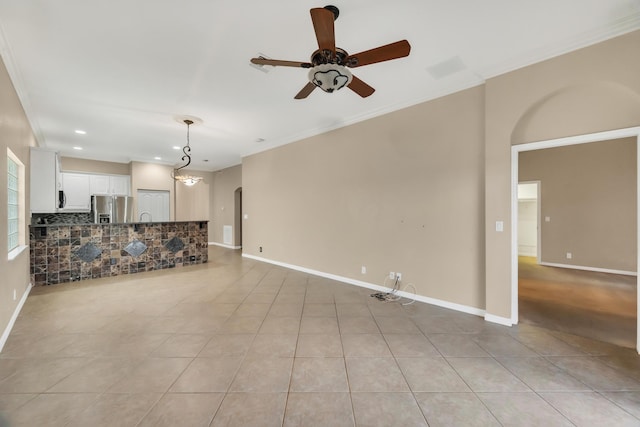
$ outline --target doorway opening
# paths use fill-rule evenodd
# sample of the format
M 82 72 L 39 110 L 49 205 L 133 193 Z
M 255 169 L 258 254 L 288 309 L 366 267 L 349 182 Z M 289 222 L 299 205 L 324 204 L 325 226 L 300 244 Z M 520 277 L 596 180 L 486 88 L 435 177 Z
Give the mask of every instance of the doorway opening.
M 576 274 L 583 277 L 586 283 L 594 278 L 588 275 L 619 274 L 619 278 L 630 283 L 627 288 L 632 290 L 635 297 L 631 297 L 632 310 L 631 341 L 635 341 L 632 346 L 640 353 L 640 326 L 638 313 L 639 299 L 637 290 L 638 280 L 637 269 L 640 264 L 640 257 L 638 249 L 638 236 L 640 220 L 638 205 L 640 186 L 640 177 L 637 170 L 640 140 L 640 127 L 629 128 L 518 145 L 512 146 L 512 175 L 511 179 L 512 187 L 512 224 L 519 224 L 520 206 L 518 198 L 519 169 L 520 154 L 525 152 L 597 142 L 620 140 L 624 138 L 630 138 L 635 147 L 636 154 L 635 163 L 635 200 L 632 205 L 635 209 L 635 216 L 631 221 L 635 229 L 632 235 L 634 239 L 632 248 L 625 254 L 618 253 L 613 255 L 630 255 L 634 267 L 623 269 L 619 271 L 610 269 L 590 268 L 581 268 L 569 251 L 562 253 L 563 262 L 555 262 L 550 255 L 551 261 L 545 259 L 545 254 L 540 252 L 543 241 L 539 241 L 537 250 L 541 268 L 545 268 L 545 274 L 558 273 L 564 278 L 569 274 Z M 524 273 L 528 266 L 520 263 L 519 242 L 520 228 L 513 226 L 511 239 L 512 268 L 512 323 L 517 324 L 520 318 L 519 308 L 519 300 L 520 292 L 519 287 L 520 269 Z M 570 308 L 574 300 L 571 295 L 579 295 L 584 296 L 590 293 L 589 289 L 585 287 L 574 290 L 561 296 L 553 296 L 543 292 L 538 292 L 552 304 L 559 303 L 567 303 Z M 603 318 L 597 316 L 601 314 L 596 311 L 591 311 L 593 317 L 587 320 L 590 325 L 585 325 L 585 330 L 594 328 Z M 590 309 L 599 308 L 604 305 L 603 300 L 591 300 Z M 547 225 L 547 212 L 537 218 L 544 218 L 541 223 Z M 557 214 L 552 214 L 549 221 L 555 221 Z M 614 329 L 610 327 L 608 335 L 613 335 Z M 544 243 L 546 248 L 553 246 L 548 243 Z M 582 218 L 574 217 L 576 222 Z M 538 268 L 538 262 L 533 266 Z M 575 335 L 585 335 L 580 332 Z M 554 235 L 547 235 L 547 239 Z M 542 233 L 543 240 L 546 234 Z M 552 311 L 553 316 L 558 314 Z M 589 170 L 584 172 L 589 175 Z M 564 316 L 568 318 L 575 316 Z
M 540 234 L 540 214 L 541 210 L 540 201 L 540 181 L 533 181 L 531 182 L 519 182 L 518 187 L 518 255 L 522 257 L 535 257 L 538 264 L 540 261 L 540 247 L 541 243 Z

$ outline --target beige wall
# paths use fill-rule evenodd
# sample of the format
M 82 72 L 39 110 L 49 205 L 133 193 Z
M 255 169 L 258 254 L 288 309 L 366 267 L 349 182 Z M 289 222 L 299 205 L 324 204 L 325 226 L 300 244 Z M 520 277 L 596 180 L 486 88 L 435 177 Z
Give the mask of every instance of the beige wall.
M 169 191 L 170 195 L 170 219 L 175 220 L 174 195 L 174 181 L 171 175 L 174 167 L 159 164 L 136 162 L 131 163 L 131 186 L 132 196 L 137 197 L 138 190 L 146 190 Z M 138 218 L 137 206 L 134 217 Z
M 187 186 L 181 183 L 176 183 L 176 200 L 177 204 L 176 211 L 176 221 L 210 220 L 210 183 L 213 178 L 213 172 L 192 171 L 189 173 L 205 178 L 194 186 Z
M 7 147 L 11 150 L 25 166 L 25 179 L 27 183 L 25 190 L 25 225 L 24 232 L 28 245 L 29 203 L 29 147 L 35 145 L 35 140 L 29 124 L 5 67 L 4 62 L 0 60 L 0 152 L 4 158 L 0 165 L 0 197 L 3 207 L 0 211 L 0 273 L 1 277 L 0 282 L 0 336 L 5 331 L 13 315 L 22 296 L 29 286 L 30 280 L 30 258 L 29 249 L 25 250 L 13 260 L 8 261 L 7 224 L 7 163 L 6 159 Z M 13 299 L 14 289 L 17 297 Z
M 61 163 L 61 170 L 65 172 L 80 172 L 101 174 L 130 175 L 131 168 L 129 163 L 121 163 L 84 159 L 68 157 L 61 157 L 60 161 Z
M 511 145 L 640 125 L 640 31 L 635 32 L 487 80 L 485 85 L 243 159 L 244 212 L 250 216 L 244 223 L 244 253 L 378 284 L 389 271 L 402 271 L 406 282 L 414 282 L 420 295 L 485 309 L 491 320 L 507 321 L 511 320 Z M 496 232 L 496 221 L 504 222 L 504 232 Z M 362 265 L 367 266 L 368 274 L 360 275 Z
M 242 187 L 242 164 L 221 170 L 214 173 L 211 189 L 211 199 L 209 234 L 209 241 L 214 243 L 223 244 L 223 225 L 231 225 L 233 228 L 233 238 L 234 246 L 240 246 L 242 242 L 240 226 L 237 225 L 236 215 L 238 214 L 235 204 L 235 194 L 236 190 Z
M 209 220 L 209 183 L 212 178 L 212 172 L 190 171 L 185 171 L 192 174 L 205 177 L 204 181 L 190 188 L 174 181 L 172 177 L 173 166 L 139 162 L 131 162 L 131 182 L 132 196 L 136 197 L 138 190 L 149 190 L 170 191 L 170 219 L 182 221 L 189 220 Z M 136 209 L 135 218 L 139 215 Z M 179 207 L 176 211 L 176 201 Z
M 636 272 L 637 211 L 636 138 L 614 140 L 524 152 L 519 155 L 519 181 L 541 181 L 541 241 L 541 262 Z M 567 260 L 566 253 L 572 253 L 572 258 Z M 551 221 L 544 221 L 545 216 Z
M 485 183 L 486 211 L 486 290 L 487 313 L 504 318 L 511 318 L 510 209 L 510 145 L 636 126 L 640 125 L 640 58 L 637 51 L 640 44 L 640 30 L 488 80 L 486 84 Z M 495 232 L 495 221 L 505 221 L 505 232 Z
M 483 154 L 484 90 L 481 86 L 249 157 L 243 158 L 242 181 L 245 214 L 243 252 L 249 254 L 358 280 L 381 285 L 390 271 L 403 273 L 403 283 L 413 283 L 420 295 L 483 309 L 484 305 L 484 211 L 483 188 L 484 160 Z M 367 267 L 367 274 L 361 274 L 361 266 Z

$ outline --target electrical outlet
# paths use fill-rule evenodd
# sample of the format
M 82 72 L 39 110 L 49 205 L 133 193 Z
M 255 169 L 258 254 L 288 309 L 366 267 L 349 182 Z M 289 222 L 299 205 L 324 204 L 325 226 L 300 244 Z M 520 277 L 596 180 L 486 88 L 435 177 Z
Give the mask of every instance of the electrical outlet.
M 572 254 L 571 252 L 567 252 L 566 254 L 566 258 L 568 259 L 572 259 Z
M 390 272 L 389 275 L 389 279 L 394 280 L 395 280 L 395 272 Z
M 366 274 L 366 266 L 362 266 L 361 269 L 361 274 Z
M 399 281 L 403 280 L 402 279 L 402 273 L 398 273 L 400 272 L 396 273 L 396 279 Z
M 259 247 L 259 252 L 261 253 L 263 250 L 262 246 Z
M 15 301 L 17 298 L 17 293 L 15 288 L 13 291 L 13 300 Z

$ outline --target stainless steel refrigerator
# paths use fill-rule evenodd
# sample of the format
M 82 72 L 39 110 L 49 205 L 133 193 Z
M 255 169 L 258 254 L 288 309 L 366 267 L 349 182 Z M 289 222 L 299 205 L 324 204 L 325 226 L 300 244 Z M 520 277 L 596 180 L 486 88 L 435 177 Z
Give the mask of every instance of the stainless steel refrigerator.
M 133 221 L 133 198 L 126 196 L 111 196 L 93 195 L 91 198 L 91 204 L 94 223 L 104 224 L 113 223 L 128 223 Z

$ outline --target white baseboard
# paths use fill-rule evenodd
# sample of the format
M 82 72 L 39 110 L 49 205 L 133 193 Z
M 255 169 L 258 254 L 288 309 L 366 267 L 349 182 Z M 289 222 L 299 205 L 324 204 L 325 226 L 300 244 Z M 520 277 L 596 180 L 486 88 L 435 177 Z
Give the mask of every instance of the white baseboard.
M 223 247 L 229 249 L 240 249 L 243 247 L 241 246 L 233 246 L 219 243 L 215 242 L 208 242 L 208 245 L 213 245 Z
M 386 287 L 354 279 L 336 275 L 311 269 L 281 262 L 265 258 L 243 253 L 243 257 L 272 264 L 321 277 L 374 290 L 380 292 L 388 292 L 393 289 Z M 414 294 L 404 291 L 399 291 L 398 295 L 408 299 L 413 299 L 417 301 L 449 309 L 479 316 L 485 316 L 485 310 L 446 301 Z
M 0 353 L 2 350 L 7 341 L 11 331 L 24 304 L 32 288 L 32 284 L 30 282 L 28 286 L 23 294 L 12 316 L 3 333 L 0 337 Z
M 534 248 L 528 247 L 519 247 L 518 250 L 518 256 L 535 257 L 537 257 L 537 248 L 533 247 Z
M 498 324 L 511 327 L 513 323 L 511 319 L 486 313 L 484 316 L 485 320 L 489 322 Z
M 613 274 L 626 275 L 633 276 L 637 276 L 637 272 L 629 271 L 608 269 L 592 267 L 584 266 L 571 265 L 555 263 L 540 262 L 539 265 L 562 268 L 582 270 L 589 271 L 606 273 Z

